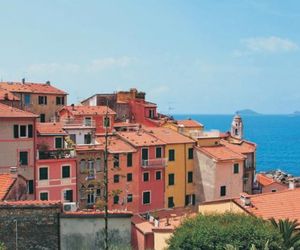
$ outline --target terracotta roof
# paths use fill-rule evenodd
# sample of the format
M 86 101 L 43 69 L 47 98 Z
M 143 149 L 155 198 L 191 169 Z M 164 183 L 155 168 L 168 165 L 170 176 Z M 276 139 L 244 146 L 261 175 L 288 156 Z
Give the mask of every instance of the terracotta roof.
M 63 129 L 63 124 L 59 122 L 55 122 L 57 123 L 37 123 L 37 130 L 38 134 L 43 135 L 67 135 L 67 134 Z
M 174 144 L 191 143 L 195 143 L 195 141 L 186 136 L 183 135 L 171 129 L 167 128 L 149 128 L 148 131 L 151 134 L 155 136 L 155 137 L 168 144 Z
M 3 117 L 7 117 L 7 118 L 11 117 L 16 118 L 27 118 L 25 117 L 31 118 L 35 118 L 39 116 L 32 113 L 25 111 L 9 106 L 5 105 L 0 103 L 0 118 Z
M 61 107 L 60 111 L 65 109 L 75 116 L 78 115 L 105 115 L 108 110 L 108 114 L 112 115 L 116 114 L 112 109 L 108 108 L 105 106 L 70 106 L 66 106 L 62 108 Z
M 32 200 L 23 200 L 19 201 L 6 201 L 0 202 L 0 207 L 6 207 L 17 206 L 26 206 L 30 207 L 35 206 L 41 207 L 54 206 L 59 206 L 61 205 L 61 201 L 55 201 L 57 200 L 50 201 Z
M 149 134 L 142 130 L 138 130 L 140 131 L 120 132 L 118 132 L 118 135 L 131 144 L 135 146 L 150 146 L 161 145 L 165 145 L 165 143 L 152 135 Z
M 20 100 L 17 96 L 13 95 L 10 91 L 0 88 L 0 100 L 4 101 L 5 100 L 14 101 L 18 101 Z
M 111 153 L 123 153 L 132 152 L 136 152 L 136 149 L 129 144 L 127 143 L 123 140 L 115 136 L 109 136 L 108 139 L 108 152 Z M 105 139 L 102 135 L 101 137 L 97 137 L 96 141 L 103 147 L 103 151 L 105 147 Z
M 277 192 L 273 192 L 255 195 L 250 195 L 251 205 L 249 206 L 243 206 L 239 198 L 233 200 L 245 210 L 256 216 L 263 217 L 261 218 L 268 219 L 274 217 L 276 220 L 281 219 L 285 219 L 287 218 L 292 220 L 296 219 L 300 222 L 300 208 L 299 204 L 300 196 L 300 189 L 298 188 L 292 190 L 286 190 Z
M 122 122 L 115 122 L 114 125 L 114 127 L 137 127 L 140 125 L 138 123 L 134 123 Z
M 252 153 L 256 151 L 256 144 L 243 140 L 234 141 L 230 142 L 226 140 L 222 140 L 219 142 L 223 145 L 236 152 L 244 154 L 247 153 Z
M 194 120 L 189 119 L 187 120 L 178 120 L 177 123 L 179 125 L 190 128 L 203 128 L 204 126 L 204 125 Z
M 267 186 L 276 182 L 276 181 L 272 179 L 274 178 L 271 178 L 263 174 L 257 174 L 256 176 L 256 180 L 259 184 L 263 186 Z
M 16 178 L 14 178 L 9 174 L 0 174 L 0 200 L 4 200 L 7 194 L 15 182 L 16 180 Z
M 103 145 L 95 144 L 91 144 L 89 145 L 76 145 L 76 151 L 96 151 L 103 150 Z
M 44 83 L 26 83 L 24 84 L 20 82 L 0 82 L 0 87 L 7 90 L 12 92 L 25 93 L 31 93 L 50 94 L 55 94 L 66 95 L 67 93 L 54 87 L 54 86 Z
M 217 145 L 215 146 L 210 146 L 196 147 L 196 149 L 200 151 L 210 157 L 215 159 L 216 160 L 220 161 L 231 160 L 244 160 L 246 157 L 243 155 L 239 153 L 233 151 L 225 146 L 221 145 Z

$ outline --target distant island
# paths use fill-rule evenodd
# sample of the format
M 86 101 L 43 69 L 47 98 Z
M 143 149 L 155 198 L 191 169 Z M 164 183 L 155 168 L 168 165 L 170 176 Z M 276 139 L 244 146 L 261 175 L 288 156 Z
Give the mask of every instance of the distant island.
M 257 112 L 250 109 L 244 109 L 242 110 L 236 111 L 237 114 L 242 115 L 260 115 L 262 114 L 258 113 Z M 299 114 L 300 116 L 300 113 Z
M 292 114 L 296 116 L 300 116 L 300 111 L 296 111 Z

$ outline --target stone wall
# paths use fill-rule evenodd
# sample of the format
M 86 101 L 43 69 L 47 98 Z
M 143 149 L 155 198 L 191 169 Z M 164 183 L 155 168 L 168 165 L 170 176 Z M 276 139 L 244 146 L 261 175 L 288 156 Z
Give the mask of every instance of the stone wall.
M 44 204 L 32 204 L 32 202 L 16 202 L 0 203 L 0 242 L 3 242 L 8 249 L 16 249 L 16 239 L 19 250 L 26 249 L 59 249 L 59 214 L 62 206 L 59 203 L 46 205 Z

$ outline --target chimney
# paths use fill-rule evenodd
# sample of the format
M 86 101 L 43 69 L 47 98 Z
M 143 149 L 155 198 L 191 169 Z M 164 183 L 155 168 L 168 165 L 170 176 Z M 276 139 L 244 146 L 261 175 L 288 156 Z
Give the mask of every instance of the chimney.
M 50 84 L 51 86 L 50 81 L 46 81 L 46 84 L 50 86 Z
M 22 78 L 22 84 L 25 84 L 25 78 Z
M 295 182 L 294 178 L 290 178 L 288 181 L 289 185 L 289 189 L 291 190 L 295 189 Z
M 17 178 L 18 170 L 17 172 L 17 167 L 10 167 L 10 174 L 12 178 Z
M 75 105 L 73 104 L 71 104 L 72 109 L 74 112 L 75 108 Z
M 5 93 L 4 95 L 4 99 L 6 100 L 10 99 L 8 97 L 8 93 Z
M 246 193 L 241 193 L 240 195 L 240 199 L 242 203 L 243 206 L 249 206 L 251 205 L 251 201 L 250 196 Z

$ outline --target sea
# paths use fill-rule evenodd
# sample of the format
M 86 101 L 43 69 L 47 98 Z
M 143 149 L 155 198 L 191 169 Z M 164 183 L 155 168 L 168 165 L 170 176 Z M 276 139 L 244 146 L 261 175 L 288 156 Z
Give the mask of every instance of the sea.
M 244 126 L 244 138 L 257 144 L 257 172 L 279 169 L 295 176 L 300 176 L 300 116 L 292 115 L 241 115 Z M 191 115 L 181 114 L 172 116 L 178 120 L 191 118 L 201 123 L 205 126 L 205 130 L 218 130 L 225 132 L 230 130 L 233 115 Z

